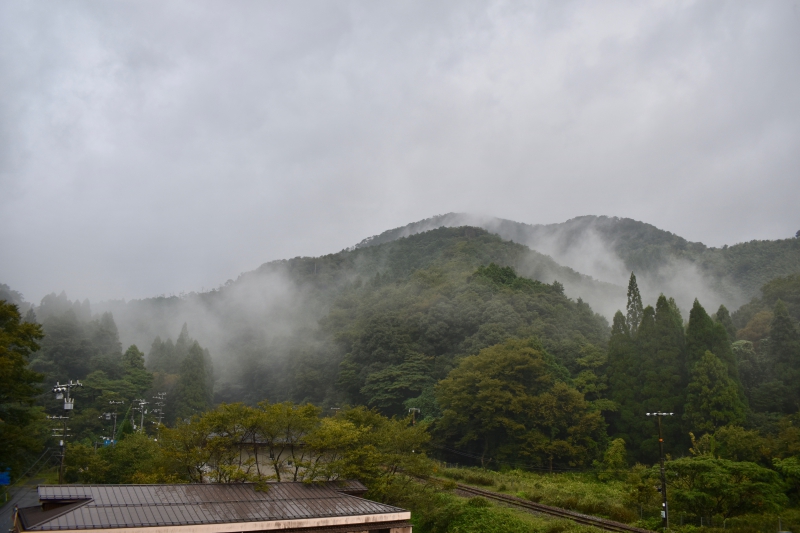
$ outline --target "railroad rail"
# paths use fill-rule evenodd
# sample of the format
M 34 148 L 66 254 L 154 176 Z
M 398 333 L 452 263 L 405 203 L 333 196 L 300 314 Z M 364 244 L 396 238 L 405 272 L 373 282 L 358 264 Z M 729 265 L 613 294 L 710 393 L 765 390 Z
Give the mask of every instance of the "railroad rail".
M 605 519 L 539 503 L 508 495 L 461 484 L 457 484 L 457 490 L 463 493 L 479 496 L 546 515 L 567 519 L 580 524 L 591 526 L 608 531 L 623 533 L 653 533 L 652 531 Z

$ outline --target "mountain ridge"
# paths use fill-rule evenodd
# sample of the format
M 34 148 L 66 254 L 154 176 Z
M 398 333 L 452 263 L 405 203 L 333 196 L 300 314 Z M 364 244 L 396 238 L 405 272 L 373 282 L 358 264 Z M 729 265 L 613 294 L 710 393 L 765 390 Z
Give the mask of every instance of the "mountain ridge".
M 661 293 L 673 295 L 685 309 L 696 296 L 714 306 L 721 304 L 736 309 L 758 295 L 761 287 L 772 279 L 800 272 L 800 239 L 756 240 L 719 247 L 710 247 L 701 242 L 693 242 L 648 223 L 628 218 L 590 215 L 579 216 L 560 223 L 546 224 L 530 224 L 489 216 L 482 216 L 465 213 L 446 213 L 388 230 L 359 242 L 354 248 L 369 247 L 437 227 L 473 225 L 549 256 L 556 262 L 599 281 L 624 286 L 631 271 L 635 272 L 646 297 L 653 300 Z

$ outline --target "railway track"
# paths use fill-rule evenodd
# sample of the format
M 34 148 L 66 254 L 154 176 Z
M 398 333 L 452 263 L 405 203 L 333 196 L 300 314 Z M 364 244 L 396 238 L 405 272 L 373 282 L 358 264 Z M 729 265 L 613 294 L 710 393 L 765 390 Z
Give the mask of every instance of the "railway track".
M 501 502 L 513 506 L 551 516 L 567 519 L 580 524 L 591 526 L 608 531 L 624 533 L 653 533 L 652 531 L 609 520 L 559 508 L 533 502 L 517 497 L 476 488 L 468 485 L 458 484 L 456 489 L 460 492 Z

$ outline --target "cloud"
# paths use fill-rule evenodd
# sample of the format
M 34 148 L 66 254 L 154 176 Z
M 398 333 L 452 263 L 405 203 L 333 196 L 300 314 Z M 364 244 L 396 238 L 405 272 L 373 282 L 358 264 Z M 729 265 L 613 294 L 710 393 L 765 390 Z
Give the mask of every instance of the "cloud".
M 544 2 L 533 5 L 498 2 L 290 2 L 136 2 L 6 3 L 0 6 L 0 244 L 0 279 L 34 301 L 52 290 L 95 299 L 145 296 L 208 288 L 271 259 L 334 252 L 372 235 L 439 212 L 465 211 L 534 223 L 555 222 L 583 214 L 627 215 L 710 245 L 791 236 L 800 226 L 795 198 L 800 197 L 800 92 L 800 14 L 793 3 L 717 4 L 702 2 Z

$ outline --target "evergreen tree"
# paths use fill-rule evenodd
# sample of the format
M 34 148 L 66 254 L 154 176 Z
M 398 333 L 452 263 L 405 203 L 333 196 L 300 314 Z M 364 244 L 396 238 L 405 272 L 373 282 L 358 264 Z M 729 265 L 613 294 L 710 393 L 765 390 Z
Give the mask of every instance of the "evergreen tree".
M 135 345 L 131 345 L 127 350 L 123 356 L 124 379 L 135 386 L 138 394 L 143 394 L 151 388 L 153 381 L 153 375 L 145 369 L 144 359 L 144 355 Z
M 706 433 L 713 433 L 716 429 L 729 424 L 741 424 L 745 418 L 746 408 L 739 396 L 739 386 L 729 377 L 726 366 L 723 362 L 710 351 L 706 351 L 702 357 L 693 367 L 689 384 L 687 388 L 687 400 L 683 417 L 691 431 L 697 434 Z
M 627 293 L 627 322 L 631 335 L 636 334 L 643 315 L 643 306 L 635 275 L 631 271 Z
M 725 364 L 730 378 L 734 381 L 739 389 L 740 400 L 745 400 L 739 377 L 738 367 L 731 348 L 731 342 L 725 327 L 720 323 L 715 323 L 707 313 L 697 299 L 695 299 L 690 315 L 687 331 L 687 368 L 691 369 L 695 363 L 703 357 L 706 351 L 710 351 Z
M 661 411 L 678 413 L 678 417 L 668 418 L 663 421 L 663 430 L 668 451 L 676 451 L 684 447 L 686 443 L 681 430 L 680 417 L 685 402 L 684 391 L 686 383 L 685 358 L 685 339 L 682 317 L 673 300 L 668 300 L 662 293 L 657 300 L 655 312 L 649 306 L 645 310 L 637 341 L 642 357 L 640 376 L 638 383 L 642 407 L 645 412 Z M 643 437 L 642 451 L 650 458 L 658 451 L 657 435 L 651 431 Z
M 41 392 L 39 386 L 43 376 L 31 370 L 29 366 L 30 355 L 39 349 L 38 341 L 44 336 L 40 325 L 21 321 L 19 310 L 16 305 L 0 300 L 0 471 L 10 467 L 15 474 L 20 474 L 19 470 L 25 462 L 41 449 L 42 443 L 31 426 L 36 419 L 43 415 L 40 411 L 32 407 L 35 398 Z
M 159 335 L 154 340 L 147 358 L 146 367 L 152 372 L 157 372 L 167 374 L 178 374 L 180 367 L 180 362 L 177 357 L 174 343 L 170 338 L 163 342 Z
M 92 322 L 91 327 L 91 340 L 100 355 L 113 356 L 119 357 L 122 353 L 118 330 L 112 314 L 106 311 L 100 318 Z
M 608 369 L 607 374 L 610 399 L 618 405 L 618 411 L 609 414 L 610 433 L 616 437 L 622 438 L 630 444 L 630 450 L 640 450 L 644 438 L 646 422 L 643 415 L 644 411 L 638 393 L 640 387 L 639 378 L 641 367 L 636 345 L 631 337 L 626 317 L 618 310 L 614 317 L 608 351 Z
M 117 326 L 110 312 L 106 312 L 98 319 L 94 320 L 87 324 L 86 331 L 94 350 L 90 366 L 90 371 L 102 370 L 110 377 L 116 379 L 120 378 L 123 371 L 121 358 L 122 354 Z
M 789 314 L 787 307 L 783 301 L 778 300 L 775 305 L 773 313 L 774 317 L 770 325 L 769 350 L 770 358 L 775 370 L 776 376 L 786 387 L 789 393 L 784 409 L 788 412 L 793 412 L 800 408 L 800 335 Z
M 689 320 L 686 333 L 687 353 L 687 362 L 690 369 L 695 363 L 701 360 L 706 351 L 711 349 L 712 340 L 714 336 L 713 331 L 714 323 L 704 309 L 697 299 L 695 299 L 689 314 Z
M 728 310 L 724 305 L 720 305 L 719 309 L 715 315 L 715 321 L 720 324 L 724 327 L 728 335 L 730 341 L 733 342 L 736 338 L 736 333 L 737 331 L 730 314 Z
M 180 369 L 180 377 L 175 388 L 175 407 L 174 418 L 179 419 L 185 419 L 205 411 L 210 408 L 212 399 L 208 384 L 208 375 L 204 351 L 196 341 L 189 349 Z

